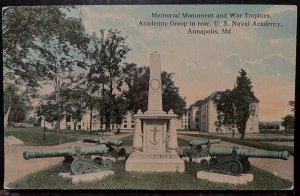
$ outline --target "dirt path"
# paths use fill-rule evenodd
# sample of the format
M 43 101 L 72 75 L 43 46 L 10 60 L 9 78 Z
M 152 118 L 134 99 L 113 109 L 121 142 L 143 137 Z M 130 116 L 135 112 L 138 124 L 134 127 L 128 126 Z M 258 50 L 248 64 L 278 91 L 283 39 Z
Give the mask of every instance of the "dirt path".
M 4 151 L 5 155 L 4 162 L 5 163 L 4 168 L 4 187 L 7 187 L 8 184 L 13 182 L 35 172 L 57 165 L 63 161 L 64 157 L 43 158 L 37 159 L 23 160 L 23 151 L 34 151 L 49 150 L 56 149 L 67 148 L 71 146 L 76 146 L 78 145 L 83 146 L 96 145 L 89 143 L 84 143 L 80 141 L 75 141 L 77 142 L 72 142 L 54 146 L 5 146 Z M 110 138 L 119 139 L 133 134 L 131 133 L 127 134 L 124 134 L 112 136 L 107 136 L 104 138 Z
M 284 179 L 294 182 L 294 156 L 290 156 L 288 160 L 273 159 L 263 158 L 249 158 L 251 165 L 269 172 Z M 250 147 L 223 141 L 219 144 L 214 144 L 214 146 L 224 146 L 231 147 L 235 146 L 242 147 L 250 149 L 258 149 L 256 148 Z M 178 134 L 178 138 L 188 140 L 196 138 L 200 138 L 199 137 L 195 136 L 189 136 Z

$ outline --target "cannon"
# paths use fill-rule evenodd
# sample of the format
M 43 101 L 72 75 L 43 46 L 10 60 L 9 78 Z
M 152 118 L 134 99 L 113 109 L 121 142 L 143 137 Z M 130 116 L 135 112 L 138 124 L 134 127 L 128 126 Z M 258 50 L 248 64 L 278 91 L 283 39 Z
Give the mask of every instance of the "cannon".
M 65 162 L 65 164 L 72 160 L 71 167 L 71 174 L 75 175 L 100 171 L 110 170 L 112 165 L 111 160 L 108 159 L 103 161 L 100 163 L 98 162 L 96 163 L 92 161 L 85 158 L 85 155 L 100 155 L 100 156 L 107 153 L 109 149 L 106 145 L 102 144 L 101 145 L 93 146 L 81 147 L 79 146 L 62 149 L 52 150 L 33 152 L 26 152 L 28 151 L 23 152 L 23 158 L 26 160 L 37 158 L 58 157 L 65 157 L 64 164 Z
M 247 173 L 250 169 L 250 163 L 248 158 L 265 158 L 280 159 L 287 160 L 290 154 L 286 151 L 276 151 L 258 150 L 254 150 L 246 149 L 235 147 L 229 148 L 231 147 L 219 147 L 211 146 L 208 151 L 209 155 L 211 156 L 211 160 L 201 160 L 200 165 L 202 170 L 212 172 L 225 174 L 232 175 L 239 175 L 242 173 Z M 223 161 L 219 163 L 219 157 L 223 157 Z
M 209 155 L 208 151 L 212 143 L 213 144 L 219 143 L 222 141 L 219 139 L 208 139 L 202 138 L 204 139 L 193 139 L 189 141 L 189 144 L 190 148 L 186 149 L 184 149 L 183 154 L 186 157 L 195 158 L 200 157 L 204 157 L 209 156 Z
M 108 139 L 104 138 L 96 139 L 88 138 L 84 138 L 83 137 L 82 142 L 97 143 L 98 145 L 105 144 L 108 148 L 108 152 L 107 150 L 106 156 L 118 157 L 122 157 L 125 156 L 126 152 L 126 150 L 124 148 L 118 149 L 121 145 L 122 147 L 123 142 L 120 140 Z M 117 149 L 116 149 L 112 146 L 117 146 Z
M 83 137 L 82 142 L 86 142 L 93 143 L 102 144 L 114 146 L 122 146 L 122 144 L 123 144 L 121 140 L 108 139 L 104 138 L 96 139 L 88 138 L 84 138 Z

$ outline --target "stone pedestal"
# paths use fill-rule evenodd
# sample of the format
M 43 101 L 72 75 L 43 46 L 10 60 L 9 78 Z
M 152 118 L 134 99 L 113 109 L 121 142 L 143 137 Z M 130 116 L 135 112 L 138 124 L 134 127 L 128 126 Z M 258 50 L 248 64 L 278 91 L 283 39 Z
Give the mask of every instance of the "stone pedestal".
M 183 160 L 181 160 L 177 153 L 149 153 L 133 152 L 127 160 L 126 162 L 125 169 L 126 171 L 145 172 L 180 172 L 180 173 L 184 172 L 184 165 Z
M 160 60 L 160 56 L 157 52 L 153 52 L 150 57 L 150 73 L 148 99 L 148 109 L 144 114 L 139 110 L 133 117 L 135 120 L 135 126 L 133 142 L 133 152 L 127 160 L 125 167 L 125 171 L 150 172 L 184 172 L 184 161 L 180 158 L 175 150 L 178 146 L 177 143 L 177 137 L 175 124 L 175 120 L 177 116 L 173 113 L 172 109 L 167 113 L 162 110 L 161 75 Z
M 253 175 L 251 174 L 242 174 L 239 176 L 235 176 L 227 175 L 216 173 L 203 171 L 199 171 L 198 173 L 197 171 L 197 178 L 207 180 L 214 182 L 220 183 L 224 183 L 235 184 L 235 185 L 240 184 L 246 184 L 253 181 Z
M 186 157 L 182 157 L 182 160 L 186 162 L 192 162 L 199 163 L 204 159 L 208 161 L 210 160 L 210 157 L 200 157 L 194 158 Z
M 112 170 L 108 171 L 102 171 L 90 173 L 78 175 L 72 175 L 69 173 L 59 173 L 59 176 L 63 177 L 61 178 L 66 178 L 71 179 L 72 183 L 87 182 L 93 181 L 96 180 L 101 180 L 105 177 L 110 176 L 114 174 L 114 171 L 110 171 Z

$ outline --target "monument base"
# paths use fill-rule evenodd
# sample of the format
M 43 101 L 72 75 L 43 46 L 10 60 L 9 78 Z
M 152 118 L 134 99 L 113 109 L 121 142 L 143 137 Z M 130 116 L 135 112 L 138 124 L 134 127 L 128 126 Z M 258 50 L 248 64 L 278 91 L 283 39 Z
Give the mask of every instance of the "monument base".
M 253 175 L 251 174 L 242 174 L 239 176 L 234 176 L 222 174 L 210 172 L 200 171 L 198 172 L 197 173 L 197 178 L 207 180 L 214 182 L 220 183 L 224 183 L 235 184 L 235 185 L 240 184 L 246 184 L 253 181 Z
M 208 161 L 210 160 L 210 157 L 200 157 L 194 158 L 186 157 L 182 157 L 182 160 L 186 162 L 192 162 L 199 163 L 204 159 Z
M 59 173 L 59 176 L 63 177 L 61 178 L 66 178 L 71 179 L 72 183 L 87 182 L 93 181 L 96 180 L 100 180 L 104 178 L 105 177 L 110 176 L 114 174 L 114 171 L 108 170 L 110 171 L 105 171 L 95 172 L 84 174 L 76 175 L 72 175 L 69 173 Z
M 183 173 L 185 169 L 184 161 L 180 158 L 176 152 L 164 153 L 155 153 L 137 152 L 133 152 L 127 160 L 125 166 L 125 170 L 127 171 L 142 172 L 178 172 Z

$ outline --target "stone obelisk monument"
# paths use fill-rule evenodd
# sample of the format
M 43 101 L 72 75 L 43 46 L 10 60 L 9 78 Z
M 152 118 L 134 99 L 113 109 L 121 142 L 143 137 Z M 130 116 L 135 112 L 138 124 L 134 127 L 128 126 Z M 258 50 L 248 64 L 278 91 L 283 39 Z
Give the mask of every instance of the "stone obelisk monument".
M 152 172 L 184 172 L 184 163 L 175 150 L 178 147 L 177 142 L 177 137 L 175 123 L 176 116 L 171 109 L 167 114 L 162 108 L 161 71 L 160 53 L 154 52 L 150 55 L 150 74 L 149 83 L 148 106 L 147 112 L 143 113 L 139 110 L 134 116 L 135 122 L 135 126 L 133 142 L 133 152 L 127 160 L 125 167 L 125 171 Z

